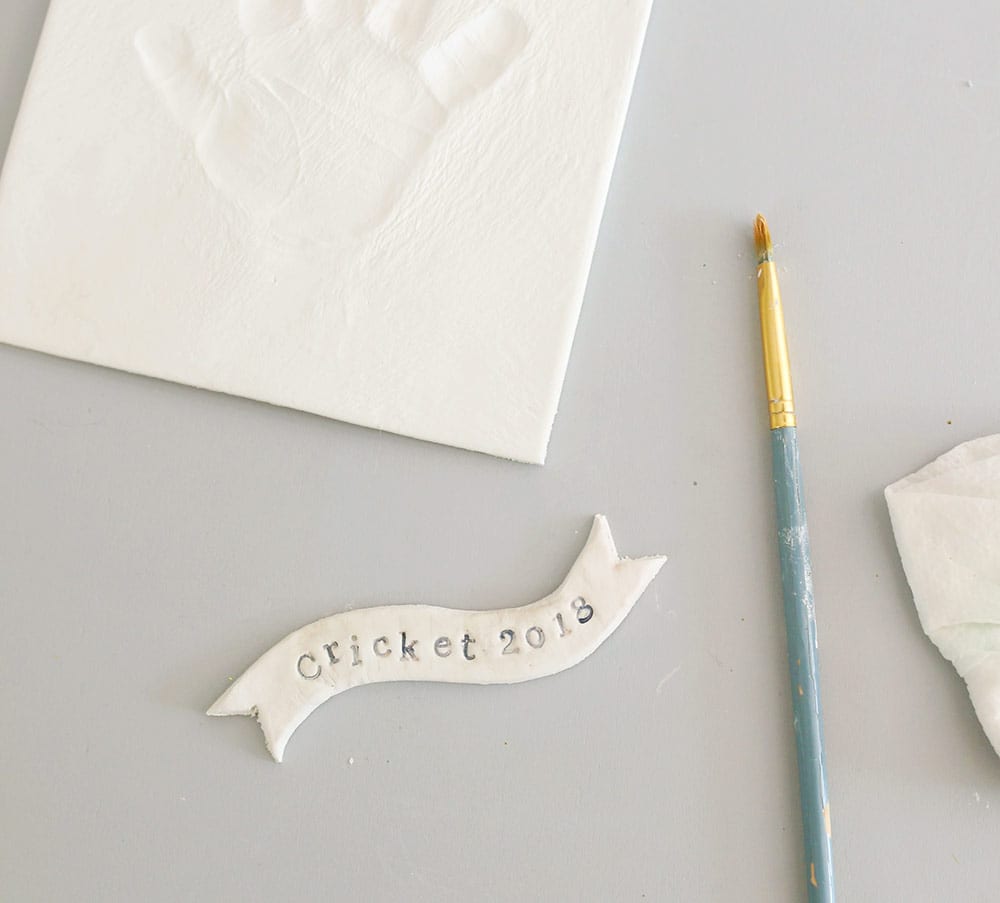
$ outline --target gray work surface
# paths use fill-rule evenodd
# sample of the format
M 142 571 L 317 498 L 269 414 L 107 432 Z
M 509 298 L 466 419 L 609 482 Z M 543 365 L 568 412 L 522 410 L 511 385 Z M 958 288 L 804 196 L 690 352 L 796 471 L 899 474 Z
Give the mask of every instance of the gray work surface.
M 1000 241 L 1000 8 L 994 3 L 657 2 L 546 467 L 527 466 L 0 346 L 0 716 L 0 900 L 793 901 L 803 899 L 800 831 L 753 273 L 751 217 L 763 209 L 775 233 L 792 346 L 811 527 L 839 897 L 846 901 L 995 901 L 1000 893 L 1000 764 L 979 727 L 961 681 L 922 634 L 891 535 L 882 488 L 958 443 L 1000 429 Z M 292 629 L 347 607 L 418 601 L 478 609 L 520 604 L 548 593 L 570 567 L 596 511 L 606 513 L 624 555 L 667 553 L 671 560 L 616 634 L 577 669 L 512 688 L 388 683 L 343 694 L 320 709 L 294 735 L 283 766 L 272 763 L 252 718 L 209 719 L 202 712 L 257 655 Z M 45 0 L 5 0 L 0 8 L 0 147 L 6 144 L 44 14 Z

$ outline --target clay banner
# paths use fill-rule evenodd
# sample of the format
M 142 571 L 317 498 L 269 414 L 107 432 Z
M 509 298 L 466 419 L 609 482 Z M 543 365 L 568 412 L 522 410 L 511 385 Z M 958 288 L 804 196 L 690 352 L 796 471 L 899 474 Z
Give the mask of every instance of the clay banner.
M 466 611 L 426 605 L 398 605 L 348 611 L 319 620 L 288 635 L 251 665 L 207 711 L 212 716 L 244 715 L 257 717 L 271 754 L 278 763 L 293 732 L 317 707 L 340 692 L 369 683 L 393 681 L 428 681 L 480 684 L 509 684 L 550 676 L 578 664 L 596 650 L 621 623 L 662 566 L 666 558 L 651 557 L 632 560 L 619 557 L 605 517 L 597 516 L 584 548 L 558 590 L 535 602 L 520 607 L 482 611 Z

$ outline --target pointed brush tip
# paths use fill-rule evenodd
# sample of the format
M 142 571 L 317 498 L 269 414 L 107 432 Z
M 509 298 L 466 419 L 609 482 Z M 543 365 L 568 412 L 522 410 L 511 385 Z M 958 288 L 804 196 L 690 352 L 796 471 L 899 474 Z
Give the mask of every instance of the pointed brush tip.
M 757 214 L 754 224 L 754 239 L 759 262 L 763 262 L 771 259 L 773 248 L 771 237 L 768 225 L 766 220 L 762 214 Z

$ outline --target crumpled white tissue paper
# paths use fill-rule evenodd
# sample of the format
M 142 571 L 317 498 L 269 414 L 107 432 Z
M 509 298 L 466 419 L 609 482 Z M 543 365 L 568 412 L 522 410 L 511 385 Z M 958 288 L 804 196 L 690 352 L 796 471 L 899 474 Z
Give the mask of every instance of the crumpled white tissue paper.
M 1000 754 L 1000 434 L 964 443 L 915 473 L 889 486 L 885 492 L 897 544 L 924 631 L 966 681 L 975 712 L 995 750 Z

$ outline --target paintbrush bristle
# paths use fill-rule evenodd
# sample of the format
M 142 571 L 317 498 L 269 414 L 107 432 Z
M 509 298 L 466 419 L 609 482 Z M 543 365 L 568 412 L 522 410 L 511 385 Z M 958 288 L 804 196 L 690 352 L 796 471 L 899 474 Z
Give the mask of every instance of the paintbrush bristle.
M 764 262 L 772 259 L 773 247 L 769 229 L 766 221 L 762 214 L 758 214 L 755 220 L 754 227 L 754 239 L 758 258 L 758 262 Z

